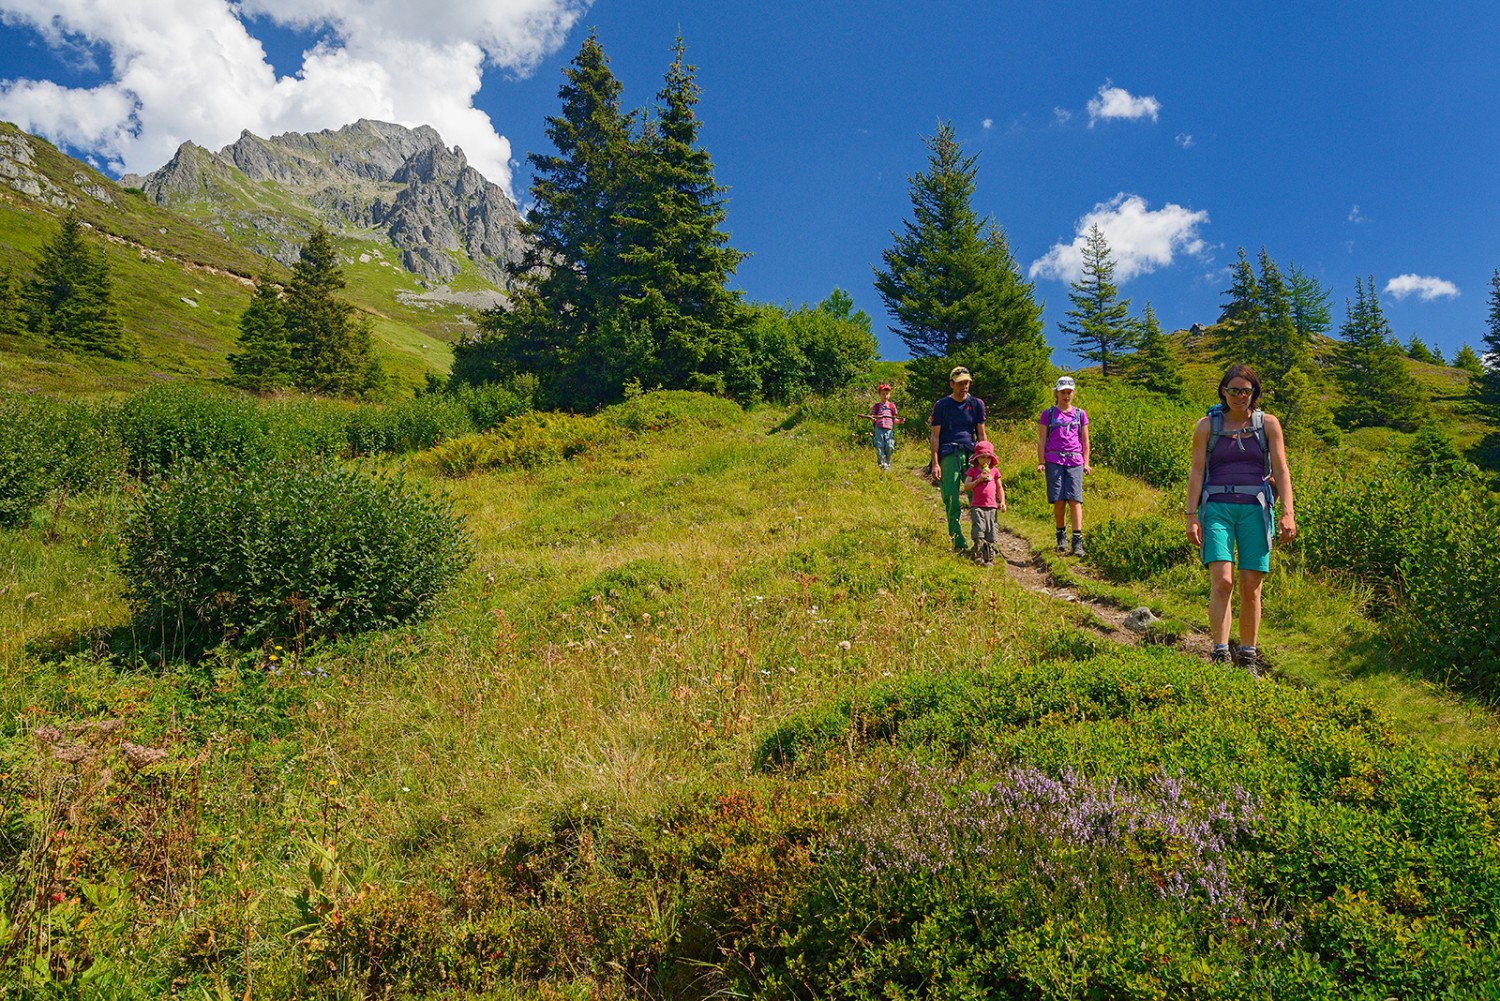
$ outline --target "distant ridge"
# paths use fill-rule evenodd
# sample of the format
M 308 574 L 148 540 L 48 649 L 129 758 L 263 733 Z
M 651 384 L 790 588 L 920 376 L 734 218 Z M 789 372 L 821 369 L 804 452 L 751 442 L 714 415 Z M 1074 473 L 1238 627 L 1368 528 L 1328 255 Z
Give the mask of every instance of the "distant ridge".
M 153 203 L 192 217 L 262 255 L 290 266 L 309 232 L 320 223 L 337 233 L 389 242 L 399 253 L 401 266 L 432 283 L 444 283 L 467 274 L 499 290 L 508 287 L 505 265 L 520 258 L 524 247 L 519 211 L 504 191 L 469 165 L 460 147 L 447 148 L 438 132 L 428 125 L 415 128 L 363 119 L 339 129 L 303 134 L 292 132 L 265 139 L 244 130 L 238 140 L 215 153 L 186 141 L 169 163 L 145 176 L 125 175 L 119 184 L 141 189 Z

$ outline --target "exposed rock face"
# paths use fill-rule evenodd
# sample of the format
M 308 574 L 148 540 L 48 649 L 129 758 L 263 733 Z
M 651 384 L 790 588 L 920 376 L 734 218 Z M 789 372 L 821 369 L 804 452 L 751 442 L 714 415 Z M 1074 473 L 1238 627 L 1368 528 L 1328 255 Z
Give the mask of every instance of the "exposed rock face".
M 403 267 L 432 281 L 443 281 L 459 274 L 465 257 L 488 282 L 506 287 L 505 264 L 520 258 L 524 247 L 518 210 L 502 190 L 469 166 L 460 148 L 447 149 L 440 135 L 428 125 L 415 129 L 363 119 L 342 129 L 308 134 L 289 133 L 266 140 L 244 131 L 239 139 L 216 154 L 186 142 L 170 163 L 144 178 L 124 177 L 120 183 L 139 187 L 159 205 L 205 217 L 222 232 L 286 264 L 294 263 L 305 237 L 318 222 L 351 235 L 384 236 L 400 252 Z
M 78 204 L 79 199 L 37 168 L 34 148 L 23 133 L 8 131 L 0 132 L 0 176 L 5 184 L 25 196 L 57 209 L 68 209 Z M 73 185 L 83 194 L 105 204 L 113 204 L 113 198 L 104 186 L 84 172 L 76 170 L 71 177 Z

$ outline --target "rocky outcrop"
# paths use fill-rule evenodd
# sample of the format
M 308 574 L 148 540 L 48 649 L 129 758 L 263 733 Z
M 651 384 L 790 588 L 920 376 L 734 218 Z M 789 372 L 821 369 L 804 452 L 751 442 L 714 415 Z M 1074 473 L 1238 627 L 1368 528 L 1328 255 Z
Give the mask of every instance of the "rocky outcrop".
M 144 178 L 124 177 L 120 183 L 140 187 L 156 204 L 197 215 L 226 235 L 286 264 L 295 263 L 299 247 L 316 224 L 367 238 L 382 236 L 397 250 L 404 268 L 436 283 L 454 277 L 467 266 L 500 288 L 507 285 L 505 264 L 520 259 L 524 246 L 519 212 L 504 191 L 470 167 L 460 148 L 447 148 L 434 128 L 413 128 L 362 119 L 341 129 L 307 134 L 287 133 L 267 140 L 244 131 L 238 140 L 215 154 L 186 142 L 168 164 Z
M 7 186 L 24 196 L 56 209 L 66 210 L 77 206 L 79 199 L 41 170 L 37 162 L 34 148 L 26 135 L 8 127 L 0 133 L 0 177 Z M 79 193 L 105 204 L 113 204 L 113 197 L 97 177 L 80 170 L 72 173 L 70 180 Z

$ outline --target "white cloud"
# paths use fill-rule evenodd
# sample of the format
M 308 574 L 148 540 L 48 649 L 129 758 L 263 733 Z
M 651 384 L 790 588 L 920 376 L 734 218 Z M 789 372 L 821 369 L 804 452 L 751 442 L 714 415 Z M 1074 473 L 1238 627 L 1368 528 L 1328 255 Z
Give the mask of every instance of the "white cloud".
M 1072 114 L 1070 110 L 1060 107 L 1053 108 L 1054 124 L 1063 125 L 1070 121 Z
M 1201 257 L 1209 248 L 1198 232 L 1200 226 L 1209 222 L 1207 211 L 1194 211 L 1170 202 L 1158 210 L 1150 210 L 1141 196 L 1121 192 L 1107 202 L 1098 204 L 1076 223 L 1076 237 L 1069 243 L 1059 243 L 1030 265 L 1029 275 L 1072 282 L 1082 275 L 1082 254 L 1090 227 L 1097 225 L 1107 240 L 1116 266 L 1115 277 L 1121 283 L 1170 265 L 1178 253 Z
M 1461 293 L 1456 285 L 1450 281 L 1432 276 L 1424 276 L 1408 273 L 1390 279 L 1386 284 L 1383 291 L 1399 301 L 1415 293 L 1423 302 L 1439 298 L 1457 298 Z
M 1175 137 L 1175 141 L 1182 149 L 1191 149 L 1195 144 L 1194 137 L 1189 133 L 1184 132 L 1179 134 Z
M 1347 216 L 1348 221 L 1352 223 L 1359 224 L 1367 221 L 1367 217 L 1363 215 L 1358 204 L 1354 204 Z
M 1099 119 L 1115 119 L 1136 120 L 1149 118 L 1152 122 L 1156 122 L 1161 108 L 1160 102 L 1153 96 L 1136 97 L 1124 89 L 1113 85 L 1107 80 L 1087 105 L 1091 128 Z
M 50 139 L 92 153 L 113 169 L 146 172 L 166 162 L 185 139 L 214 150 L 234 140 L 243 128 L 260 135 L 335 128 L 365 117 L 408 125 L 430 124 L 451 144 L 462 146 L 472 165 L 497 183 L 510 187 L 510 143 L 473 103 L 487 65 L 525 74 L 562 43 L 590 0 L 430 0 L 419 5 L 397 0 L 105 0 L 0 0 L 0 15 L 8 24 L 29 26 L 56 47 L 94 46 L 107 51 L 113 79 L 91 89 L 61 87 L 47 80 L 0 80 L 0 116 Z M 294 28 L 321 31 L 325 40 L 305 53 L 296 75 L 278 77 L 240 15 Z
M 993 128 L 994 122 L 992 118 L 986 118 L 981 122 L 983 130 L 990 130 Z

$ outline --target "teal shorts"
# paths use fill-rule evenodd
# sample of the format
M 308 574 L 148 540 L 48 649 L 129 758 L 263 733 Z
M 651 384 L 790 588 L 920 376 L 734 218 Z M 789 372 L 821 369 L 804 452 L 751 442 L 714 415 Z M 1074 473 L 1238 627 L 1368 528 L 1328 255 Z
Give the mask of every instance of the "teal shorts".
M 1202 506 L 1200 521 L 1203 534 L 1202 561 L 1205 565 L 1218 561 L 1236 562 L 1239 569 L 1268 572 L 1270 564 L 1270 540 L 1268 536 L 1266 515 L 1260 504 L 1247 504 L 1210 501 Z

